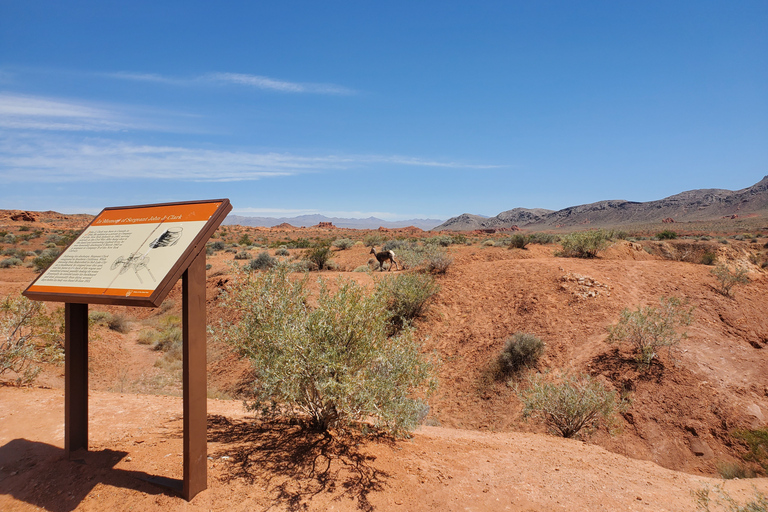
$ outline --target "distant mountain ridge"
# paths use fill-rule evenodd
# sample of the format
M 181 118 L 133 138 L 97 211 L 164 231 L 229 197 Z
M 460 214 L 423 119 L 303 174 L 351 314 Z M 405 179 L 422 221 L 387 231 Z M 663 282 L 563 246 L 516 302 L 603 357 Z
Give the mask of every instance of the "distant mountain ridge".
M 229 225 L 254 226 L 273 227 L 285 223 L 298 227 L 308 227 L 317 225 L 321 222 L 331 222 L 335 227 L 353 229 L 377 229 L 381 227 L 392 229 L 414 226 L 427 231 L 442 223 L 443 219 L 412 219 L 393 222 L 371 217 L 362 219 L 350 218 L 327 217 L 323 215 L 316 214 L 291 217 L 274 218 L 270 217 L 255 217 L 235 215 L 229 215 L 222 224 Z
M 550 229 L 585 225 L 597 227 L 659 222 L 669 218 L 675 221 L 709 220 L 729 216 L 768 215 L 768 175 L 753 186 L 736 191 L 721 189 L 700 189 L 683 192 L 660 200 L 645 202 L 635 202 L 623 200 L 606 200 L 588 204 L 575 206 L 556 211 L 537 208 L 533 209 L 517 208 L 502 212 L 496 216 L 488 218 L 466 213 L 450 219 L 438 226 L 434 230 L 464 231 L 518 227 L 528 229 Z

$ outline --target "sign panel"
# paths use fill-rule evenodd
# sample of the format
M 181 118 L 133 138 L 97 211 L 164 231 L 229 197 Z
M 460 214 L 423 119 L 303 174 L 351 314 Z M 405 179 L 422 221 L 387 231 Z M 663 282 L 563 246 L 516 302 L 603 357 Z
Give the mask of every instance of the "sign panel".
M 196 254 L 232 208 L 227 199 L 220 200 L 113 208 L 104 209 L 72 244 L 23 293 L 31 299 L 70 302 L 157 306 L 167 294 Z

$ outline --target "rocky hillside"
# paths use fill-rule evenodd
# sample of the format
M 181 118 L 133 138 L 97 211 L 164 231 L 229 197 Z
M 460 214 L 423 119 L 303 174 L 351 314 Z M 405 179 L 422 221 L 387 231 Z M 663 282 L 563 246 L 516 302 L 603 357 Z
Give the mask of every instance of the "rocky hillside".
M 591 227 L 614 226 L 661 222 L 668 218 L 677 221 L 697 221 L 736 216 L 768 215 L 768 175 L 755 185 L 738 191 L 719 189 L 703 189 L 687 191 L 659 200 L 647 202 L 635 202 L 623 200 L 608 200 L 556 210 L 517 208 L 503 212 L 494 217 L 485 218 L 475 215 L 465 214 L 452 218 L 434 229 L 436 230 L 467 231 L 471 230 L 509 228 L 513 226 L 528 229 L 553 229 L 587 225 Z

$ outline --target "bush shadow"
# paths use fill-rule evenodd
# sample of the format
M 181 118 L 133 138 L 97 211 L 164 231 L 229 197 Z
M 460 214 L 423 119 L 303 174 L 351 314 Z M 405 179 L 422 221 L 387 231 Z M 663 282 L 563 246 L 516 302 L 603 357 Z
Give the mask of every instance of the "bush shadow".
M 603 375 L 616 385 L 621 391 L 634 391 L 636 381 L 654 382 L 661 385 L 667 370 L 663 362 L 655 357 L 648 366 L 640 366 L 634 357 L 624 355 L 617 346 L 610 351 L 599 354 L 590 360 L 591 366 L 590 373 L 594 376 Z
M 390 475 L 374 467 L 375 456 L 364 453 L 363 446 L 373 442 L 393 444 L 395 440 L 385 435 L 364 436 L 360 434 L 349 433 L 336 437 L 326 433 L 311 430 L 294 421 L 284 420 L 267 421 L 247 420 L 232 420 L 222 416 L 208 415 L 208 440 L 221 445 L 211 453 L 211 457 L 227 461 L 221 479 L 225 482 L 237 480 L 264 486 L 274 501 L 293 510 L 308 508 L 311 500 L 320 493 L 331 493 L 333 500 L 355 499 L 359 510 L 369 511 L 374 509 L 368 498 L 371 493 L 383 490 Z

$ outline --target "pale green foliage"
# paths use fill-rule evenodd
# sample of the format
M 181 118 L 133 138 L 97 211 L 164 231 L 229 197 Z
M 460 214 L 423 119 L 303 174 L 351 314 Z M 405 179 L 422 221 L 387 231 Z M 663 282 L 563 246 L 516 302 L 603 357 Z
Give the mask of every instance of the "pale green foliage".
M 710 271 L 716 278 L 719 284 L 719 292 L 723 295 L 729 297 L 733 296 L 732 288 L 738 284 L 745 284 L 751 282 L 747 276 L 747 271 L 743 268 L 739 268 L 735 270 L 731 270 L 726 264 L 718 264 L 715 268 Z
M 62 358 L 61 335 L 60 325 L 51 317 L 46 314 L 42 303 L 33 301 L 19 295 L 17 296 L 8 296 L 0 302 L 0 375 L 9 371 L 15 373 L 19 384 L 31 383 L 40 371 L 39 362 L 58 362 Z
M 391 320 L 396 329 L 407 325 L 415 318 L 422 314 L 430 298 L 438 292 L 440 288 L 431 275 L 416 273 L 404 273 L 399 275 L 385 278 L 378 282 L 379 291 L 384 295 L 388 311 L 391 316 Z
M 691 492 L 696 500 L 697 510 L 701 512 L 768 512 L 768 496 L 755 489 L 753 498 L 741 504 L 734 499 L 720 486 L 714 487 L 718 495 L 712 496 L 708 487 Z
M 657 356 L 660 348 L 673 346 L 688 335 L 684 332 L 680 332 L 679 328 L 691 325 L 694 307 L 688 307 L 687 302 L 674 297 L 666 298 L 661 296 L 659 306 L 640 307 L 633 311 L 627 308 L 621 311 L 619 322 L 615 325 L 608 327 L 608 343 L 626 343 L 632 345 L 635 350 L 635 358 L 640 366 L 648 367 Z
M 552 433 L 567 438 L 573 437 L 583 430 L 588 431 L 602 424 L 610 426 L 614 420 L 615 414 L 622 409 L 623 403 L 617 401 L 616 393 L 607 389 L 602 383 L 587 375 L 562 375 L 548 381 L 541 373 L 529 376 L 526 388 L 517 392 L 524 406 L 523 413 L 524 417 L 536 416 L 543 420 Z
M 251 406 L 266 414 L 308 416 L 316 430 L 344 429 L 361 420 L 373 419 L 375 425 L 397 433 L 414 429 L 427 407 L 413 395 L 424 385 L 433 386 L 432 363 L 422 356 L 410 330 L 405 328 L 398 336 L 388 337 L 388 317 L 383 293 L 368 294 L 363 287 L 350 280 L 339 280 L 336 293 L 330 292 L 324 281 L 319 279 L 320 288 L 315 307 L 311 307 L 306 275 L 302 280 L 291 280 L 284 265 L 257 275 L 235 271 L 224 305 L 237 313 L 238 321 L 223 325 L 218 335 L 251 361 L 255 376 Z
M 417 270 L 432 273 L 436 273 L 440 274 L 445 273 L 452 263 L 454 259 L 448 254 L 447 250 L 438 244 L 433 244 L 424 246 L 414 245 L 398 250 L 397 254 L 398 260 L 404 269 Z
M 561 236 L 560 241 L 563 248 L 561 255 L 566 257 L 589 258 L 594 258 L 600 250 L 603 250 L 608 244 L 608 239 L 606 235 L 603 231 L 588 231 L 584 232 L 577 232 L 571 233 Z
M 536 364 L 545 351 L 545 343 L 539 338 L 532 334 L 521 332 L 516 332 L 511 337 L 506 340 L 504 348 L 497 358 L 498 370 L 501 376 L 508 376 L 518 372 L 524 368 L 528 368 Z
M 334 244 L 332 245 L 340 250 L 345 250 L 351 248 L 355 243 L 356 242 L 348 238 L 338 238 L 340 239 L 336 239 L 333 243 Z

